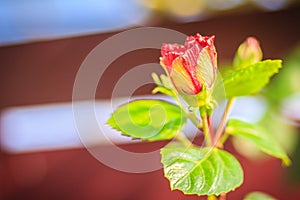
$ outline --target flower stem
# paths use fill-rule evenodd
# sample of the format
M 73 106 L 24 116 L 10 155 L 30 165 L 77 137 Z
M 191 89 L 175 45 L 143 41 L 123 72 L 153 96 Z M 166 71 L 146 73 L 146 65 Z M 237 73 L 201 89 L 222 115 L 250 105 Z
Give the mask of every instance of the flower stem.
M 211 139 L 213 141 L 214 136 L 215 136 L 212 123 L 211 116 L 207 116 L 209 129 L 210 133 L 209 131 Z
M 205 113 L 201 113 L 201 117 L 203 122 L 203 131 L 204 137 L 206 144 L 206 146 L 211 146 L 212 144 L 212 140 L 211 136 L 210 129 L 208 121 L 208 116 L 206 112 Z
M 230 113 L 230 110 L 235 101 L 235 98 L 230 98 L 226 106 L 225 111 L 223 115 L 220 123 L 217 129 L 216 134 L 214 140 L 214 144 L 212 145 L 216 146 L 218 145 L 223 146 L 223 141 L 224 143 L 227 138 L 223 138 L 224 142 L 223 140 L 221 144 L 219 144 L 219 142 L 222 136 L 224 129 L 226 125 L 227 119 Z

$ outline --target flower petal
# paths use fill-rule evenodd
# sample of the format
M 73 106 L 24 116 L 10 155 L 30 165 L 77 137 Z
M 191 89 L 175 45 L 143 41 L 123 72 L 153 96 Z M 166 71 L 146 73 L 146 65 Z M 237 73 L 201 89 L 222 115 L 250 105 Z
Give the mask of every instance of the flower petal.
M 161 61 L 166 67 L 171 67 L 172 65 L 172 63 L 176 58 L 184 53 L 186 49 L 185 48 L 183 45 L 175 44 L 165 44 L 165 42 L 162 46 L 161 51 L 161 56 L 162 54 Z
M 174 60 L 171 71 L 170 76 L 176 88 L 181 92 L 183 92 L 187 94 L 197 94 L 201 91 L 202 87 L 200 82 L 195 78 L 193 76 L 186 68 L 184 62 L 185 64 L 185 60 L 183 58 L 179 57 L 178 58 Z
M 210 88 L 212 87 L 215 80 L 216 72 L 216 68 L 214 64 L 215 61 L 212 62 L 211 54 L 210 51 L 209 47 L 205 47 L 200 53 L 198 57 L 198 67 L 196 68 L 197 74 L 197 79 L 199 79 L 201 83 L 205 84 L 208 88 Z
M 165 69 L 167 73 L 170 77 L 174 85 L 178 91 L 183 92 L 187 94 L 197 94 L 202 91 L 202 87 L 204 84 L 207 88 L 211 88 L 213 86 L 216 76 L 216 58 L 217 54 L 214 45 L 214 36 L 209 37 L 196 34 L 195 36 L 191 36 L 187 37 L 186 41 L 184 46 L 177 44 L 163 44 L 162 46 L 161 53 L 162 57 L 160 58 L 161 64 Z
M 195 36 L 191 36 L 187 38 L 185 45 L 187 49 L 185 53 L 181 56 L 184 58 L 186 62 L 185 66 L 187 70 L 191 73 L 193 79 L 196 79 L 200 81 L 200 83 L 205 84 L 209 88 L 211 88 L 215 80 L 216 72 L 216 51 L 214 45 L 214 36 L 208 37 L 203 37 L 198 34 Z

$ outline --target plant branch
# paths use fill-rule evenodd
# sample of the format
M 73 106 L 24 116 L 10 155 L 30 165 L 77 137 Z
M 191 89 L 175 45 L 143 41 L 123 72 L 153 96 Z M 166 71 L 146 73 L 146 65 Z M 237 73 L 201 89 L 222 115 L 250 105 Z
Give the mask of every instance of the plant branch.
M 214 140 L 214 145 L 212 146 L 217 146 L 219 141 L 222 136 L 224 129 L 226 125 L 227 119 L 230 113 L 230 110 L 235 101 L 235 98 L 230 98 L 226 106 L 225 111 L 223 115 L 220 123 L 217 129 L 216 134 Z
M 188 147 L 188 146 L 192 145 L 192 143 L 186 136 L 183 132 L 180 132 L 174 137 L 184 145 Z

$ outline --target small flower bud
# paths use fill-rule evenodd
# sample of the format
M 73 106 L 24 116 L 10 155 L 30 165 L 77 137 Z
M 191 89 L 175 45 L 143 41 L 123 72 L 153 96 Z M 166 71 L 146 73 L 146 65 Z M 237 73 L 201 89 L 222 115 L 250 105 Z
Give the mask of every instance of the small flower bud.
M 248 66 L 262 60 L 262 51 L 260 47 L 259 42 L 253 37 L 248 37 L 245 42 L 242 43 L 239 47 L 237 51 L 233 62 L 233 66 L 239 68 L 247 67 Z

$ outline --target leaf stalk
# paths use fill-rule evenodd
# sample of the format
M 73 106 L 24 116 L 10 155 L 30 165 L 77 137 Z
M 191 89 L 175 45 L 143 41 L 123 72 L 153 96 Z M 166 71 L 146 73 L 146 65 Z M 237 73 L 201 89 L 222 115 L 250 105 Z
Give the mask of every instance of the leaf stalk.
M 220 123 L 217 129 L 215 136 L 213 145 L 214 147 L 218 146 L 222 147 L 224 142 L 226 141 L 227 137 L 225 138 L 221 138 L 224 140 L 220 141 L 220 140 L 224 131 L 224 129 L 226 125 L 228 116 L 229 116 L 231 108 L 235 102 L 236 99 L 234 98 L 230 98 L 227 104 L 224 112 Z M 220 142 L 222 143 L 219 143 Z

